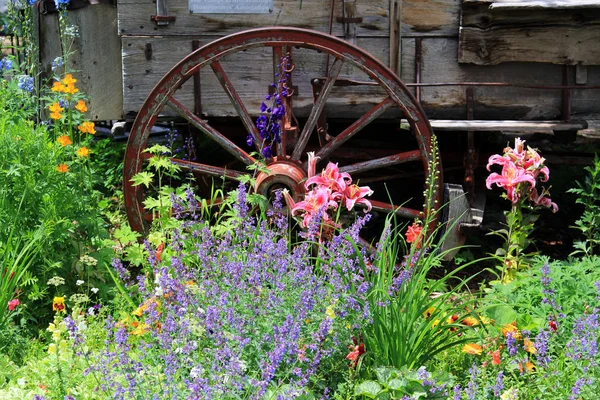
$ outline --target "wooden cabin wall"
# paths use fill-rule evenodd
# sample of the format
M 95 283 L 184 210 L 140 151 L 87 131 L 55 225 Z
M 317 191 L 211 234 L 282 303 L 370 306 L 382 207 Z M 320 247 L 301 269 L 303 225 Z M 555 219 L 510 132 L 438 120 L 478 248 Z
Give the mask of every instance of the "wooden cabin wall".
M 176 0 L 169 2 L 170 13 L 177 16 L 177 20 L 166 27 L 158 27 L 148 19 L 155 11 L 155 4 L 150 0 L 123 0 L 119 5 L 119 31 L 122 37 L 124 86 L 123 91 L 125 115 L 134 115 L 153 86 L 173 65 L 191 51 L 193 39 L 203 44 L 223 35 L 246 29 L 272 25 L 291 26 L 327 31 L 329 18 L 329 0 L 303 0 L 301 10 L 297 0 L 277 1 L 273 13 L 251 15 L 192 15 L 187 12 L 187 0 Z M 490 66 L 482 66 L 458 63 L 458 42 L 461 0 L 403 0 L 401 4 L 401 77 L 404 82 L 415 82 L 415 41 L 422 40 L 421 82 L 506 82 L 548 85 L 560 85 L 562 81 L 562 66 L 540 63 L 506 63 Z M 506 119 L 555 119 L 561 117 L 561 91 L 515 88 L 475 88 L 475 118 Z M 390 61 L 390 1 L 357 0 L 357 15 L 364 18 L 363 23 L 358 23 L 356 43 L 388 65 Z M 435 87 L 421 89 L 422 104 L 430 118 L 466 119 L 466 96 L 464 87 Z M 203 111 L 212 116 L 228 116 L 235 115 L 229 101 L 216 81 L 203 76 L 202 99 Z M 572 97 L 572 110 L 574 114 L 598 111 L 600 103 L 600 90 L 587 91 L 574 91 Z M 241 89 L 243 98 L 248 98 L 250 110 L 257 110 L 264 87 L 254 87 L 251 75 Z M 344 111 L 329 108 L 328 115 L 345 116 L 364 108 L 371 100 L 350 95 L 355 104 Z M 252 65 L 257 77 L 269 74 L 269 70 L 259 67 L 270 65 L 260 58 L 241 61 L 239 68 Z M 588 70 L 588 85 L 600 85 L 600 67 L 590 66 Z M 312 100 L 306 89 L 294 103 L 301 109 L 308 107 Z M 180 97 L 186 105 L 192 108 L 193 94 L 189 84 Z M 333 33 L 341 37 L 343 24 L 333 21 Z M 315 77 L 324 75 L 324 66 L 315 62 L 314 71 Z M 334 18 L 341 15 L 341 1 L 335 0 Z M 149 43 L 152 48 L 152 58 L 147 60 L 145 50 Z
M 117 8 L 97 5 L 69 12 L 74 22 L 79 25 L 81 37 L 77 41 L 71 67 L 83 72 L 78 76 L 81 87 L 90 97 L 90 116 L 96 120 L 133 118 L 156 83 L 175 64 L 192 51 L 192 40 L 204 44 L 224 35 L 247 29 L 268 26 L 294 26 L 328 32 L 330 0 L 302 0 L 302 9 L 299 0 L 275 0 L 273 12 L 268 14 L 190 14 L 187 8 L 188 0 L 168 0 L 169 12 L 177 20 L 166 26 L 157 26 L 149 17 L 157 13 L 154 0 L 119 0 Z M 364 18 L 356 27 L 355 43 L 388 65 L 395 59 L 399 59 L 397 72 L 405 83 L 415 82 L 415 51 L 417 39 L 422 43 L 421 82 L 506 82 L 548 85 L 560 85 L 562 81 L 562 66 L 546 63 L 507 62 L 496 65 L 459 64 L 458 47 L 462 0 L 356 0 L 356 16 Z M 560 119 L 562 99 L 560 91 L 513 88 L 475 88 L 475 119 Z M 464 87 L 426 87 L 421 89 L 421 100 L 427 114 L 432 118 L 459 119 L 466 117 L 466 96 Z M 251 111 L 257 109 L 265 89 L 257 78 L 270 75 L 270 63 L 261 55 L 255 55 L 253 59 L 242 59 L 230 68 L 241 70 L 252 64 L 252 74 L 248 74 L 238 88 Z M 212 116 L 232 116 L 234 112 L 220 86 L 210 74 L 203 74 L 202 85 L 203 111 Z M 59 53 L 57 15 L 40 16 L 41 64 L 47 77 L 50 73 L 50 63 Z M 328 107 L 330 116 L 356 116 L 374 102 L 358 88 L 337 100 L 339 107 Z M 600 111 L 600 90 L 575 90 L 572 94 L 572 111 L 574 115 Z M 314 59 L 312 76 L 305 75 L 306 82 L 294 81 L 303 87 L 294 104 L 301 109 L 307 109 L 312 101 L 308 78 L 324 76 L 324 62 Z M 341 0 L 334 0 L 332 33 L 340 38 L 343 34 L 343 24 L 335 21 L 341 14 Z M 587 67 L 587 85 L 600 85 L 600 66 L 591 65 Z M 189 106 L 194 102 L 190 84 L 181 91 L 181 100 Z M 348 68 L 341 73 L 345 77 L 356 76 L 356 70 Z M 390 46 L 390 37 L 401 37 L 399 46 Z M 301 62 L 309 65 L 313 60 L 309 57 Z M 398 17 L 401 21 L 390 21 L 390 15 Z M 147 45 L 152 47 L 152 54 L 148 58 Z M 389 10 L 395 3 L 400 11 Z M 574 67 L 569 71 L 573 83 Z
M 88 117 L 94 121 L 123 119 L 122 73 L 121 52 L 121 41 L 117 33 L 117 11 L 115 7 L 103 5 L 95 5 L 75 10 L 69 11 L 70 23 L 79 27 L 79 36 L 75 39 L 68 65 L 69 69 L 78 81 L 76 86 L 88 96 Z M 51 66 L 54 59 L 62 54 L 61 50 L 58 19 L 57 13 L 43 15 L 37 14 L 36 18 L 38 27 L 39 55 L 41 79 L 44 80 L 52 77 L 53 73 Z

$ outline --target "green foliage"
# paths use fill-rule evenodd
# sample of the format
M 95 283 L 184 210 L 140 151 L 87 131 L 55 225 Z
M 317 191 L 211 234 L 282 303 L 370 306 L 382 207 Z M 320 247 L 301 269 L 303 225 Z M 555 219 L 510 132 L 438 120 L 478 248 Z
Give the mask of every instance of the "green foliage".
M 420 371 L 409 370 L 405 368 L 400 370 L 395 368 L 385 367 L 375 367 L 374 371 L 378 381 L 368 380 L 358 384 L 355 389 L 355 395 L 359 398 L 364 398 L 382 400 L 398 400 L 408 398 L 413 399 L 426 398 L 431 399 L 440 398 L 438 399 L 446 398 L 443 391 L 440 390 L 437 395 L 430 393 L 431 384 L 427 385 L 424 381 L 434 382 L 439 385 L 448 386 L 454 382 L 454 378 L 450 375 L 441 371 L 437 371 L 432 374 L 427 373 L 424 368 Z M 426 375 L 427 379 L 422 375 Z
M 600 244 L 600 229 L 598 226 L 600 223 L 600 159 L 596 153 L 594 160 L 594 164 L 584 168 L 588 173 L 583 183 L 576 182 L 578 187 L 568 190 L 569 193 L 575 193 L 578 197 L 575 203 L 583 205 L 584 209 L 582 216 L 575 223 L 575 228 L 581 231 L 586 241 L 574 243 L 575 250 L 572 254 L 580 254 L 589 255 L 596 254 L 598 245 Z

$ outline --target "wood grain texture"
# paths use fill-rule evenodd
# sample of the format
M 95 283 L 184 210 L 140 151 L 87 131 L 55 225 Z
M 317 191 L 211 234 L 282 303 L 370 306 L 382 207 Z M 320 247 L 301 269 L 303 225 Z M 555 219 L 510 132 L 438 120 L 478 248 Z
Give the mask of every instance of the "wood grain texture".
M 493 65 L 505 62 L 524 61 L 573 65 L 580 63 L 584 65 L 600 65 L 600 7 L 600 0 L 595 2 L 573 0 L 568 3 L 574 7 L 566 7 L 567 1 L 517 1 L 498 0 L 496 1 L 465 1 L 462 6 L 460 32 L 459 63 L 474 63 L 480 65 Z
M 123 106 L 121 62 L 121 47 L 120 38 L 116 35 L 117 13 L 115 8 L 102 5 L 95 5 L 68 12 L 71 23 L 79 27 L 79 36 L 75 41 L 72 55 L 69 59 L 69 68 L 78 81 L 76 86 L 88 96 L 88 111 L 87 116 L 93 121 L 116 119 L 122 119 Z M 58 31 L 58 21 L 57 14 L 41 15 L 39 32 L 40 38 L 40 69 L 43 78 L 52 76 L 51 64 L 54 59 L 61 55 Z
M 464 27 L 460 28 L 460 43 L 458 63 L 472 63 L 480 65 L 494 65 L 505 62 L 523 61 L 572 65 L 579 63 L 586 65 L 600 65 L 600 25 L 592 25 L 579 28 L 564 26 L 524 27 L 508 27 L 483 29 Z
M 457 35 L 458 31 L 460 14 L 460 0 L 403 0 L 402 5 L 402 36 L 417 36 L 421 34 L 440 35 Z
M 422 82 L 505 82 L 547 85 L 560 85 L 562 81 L 562 66 L 549 64 L 517 63 L 507 63 L 494 66 L 483 66 L 457 63 L 458 40 L 454 39 L 428 38 L 423 40 Z M 164 74 L 178 61 L 191 52 L 191 38 L 123 38 L 124 94 L 125 112 L 131 114 L 138 111 L 149 92 Z M 480 87 L 475 89 L 475 119 L 556 119 L 560 117 L 561 99 L 561 90 Z M 251 114 L 255 115 L 267 85 L 272 76 L 270 51 L 263 54 L 247 52 L 222 64 L 234 81 L 235 87 Z M 441 119 L 466 119 L 466 100 L 465 87 L 452 86 L 448 87 L 422 87 L 422 102 L 428 116 Z M 328 115 L 356 118 L 379 102 L 383 98 L 370 88 L 356 87 L 351 89 L 334 87 L 326 111 Z M 312 102 L 311 78 L 324 77 L 324 61 L 319 56 L 294 49 L 298 65 L 294 73 L 294 85 L 298 85 L 299 96 L 294 98 L 295 109 L 301 114 L 307 113 Z M 202 70 L 202 108 L 209 116 L 234 116 L 235 112 L 226 94 L 212 72 Z M 573 114 L 600 111 L 600 90 L 572 91 Z M 414 67 L 415 39 L 402 39 L 402 78 L 404 82 L 415 82 Z M 358 46 L 374 51 L 375 55 L 385 62 L 389 59 L 389 42 L 383 38 L 358 38 Z M 188 107 L 193 107 L 193 86 L 190 80 L 176 97 Z M 600 66 L 588 66 L 588 85 L 600 85 Z M 365 77 L 346 65 L 340 77 L 361 79 Z M 143 53 L 147 43 L 152 43 L 153 59 L 148 61 Z M 200 37 L 201 44 L 213 38 Z M 248 70 L 247 65 L 253 65 L 252 70 Z
M 290 26 L 311 29 L 325 32 L 329 31 L 330 0 L 302 0 L 301 9 L 299 0 L 279 0 L 274 2 L 274 10 L 268 14 L 190 14 L 188 7 L 188 0 L 169 0 L 169 14 L 176 16 L 177 20 L 166 26 L 158 26 L 150 20 L 150 16 L 156 14 L 156 4 L 151 0 L 121 0 L 118 7 L 119 33 L 123 35 L 205 35 L 222 36 L 247 29 L 272 26 Z M 356 24 L 356 36 L 380 36 L 389 37 L 389 0 L 356 1 L 356 16 L 364 18 L 361 23 Z M 333 28 L 333 34 L 337 36 L 344 36 L 344 24 L 336 22 L 336 17 L 342 17 L 342 1 L 335 1 Z
M 142 38 L 124 37 L 122 41 L 123 45 L 123 74 L 124 112 L 129 116 L 138 111 L 146 97 L 159 80 L 179 61 L 189 54 L 192 48 L 191 40 L 199 40 L 202 45 L 214 39 L 205 37 L 188 37 Z M 270 48 L 258 48 L 227 56 L 221 60 L 221 64 L 233 83 L 235 89 L 251 115 L 257 115 L 257 110 L 273 79 L 272 52 Z M 297 94 L 294 98 L 294 107 L 300 116 L 308 112 L 313 101 L 311 79 L 325 77 L 325 54 L 307 50 L 293 48 L 295 66 L 293 78 L 294 86 L 298 86 Z M 349 116 L 360 115 L 351 110 L 360 110 L 365 111 L 381 101 L 384 92 L 374 93 L 375 89 L 361 86 L 352 88 L 344 88 L 334 87 L 327 103 L 326 111 Z M 207 115 L 225 117 L 237 115 L 226 93 L 210 68 L 201 69 L 202 94 L 202 109 Z M 372 50 L 375 56 L 387 64 L 389 60 L 389 44 L 385 38 L 356 38 L 360 47 Z M 193 109 L 193 83 L 190 79 L 176 94 L 176 99 L 189 108 Z M 349 64 L 344 64 L 339 77 L 364 81 L 370 78 Z M 152 48 L 152 56 L 150 60 L 146 59 L 145 50 L 149 42 Z

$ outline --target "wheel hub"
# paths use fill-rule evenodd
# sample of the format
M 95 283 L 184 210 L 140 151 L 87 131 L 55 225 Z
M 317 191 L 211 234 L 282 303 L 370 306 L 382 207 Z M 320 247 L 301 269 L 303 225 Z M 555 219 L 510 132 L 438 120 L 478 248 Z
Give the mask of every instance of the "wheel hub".
M 308 178 L 301 165 L 292 161 L 284 160 L 279 161 L 275 156 L 272 163 L 267 166 L 268 172 L 260 172 L 257 177 L 255 187 L 255 191 L 271 200 L 275 198 L 275 192 L 279 190 L 287 189 L 294 201 L 300 201 L 306 192 L 303 183 Z

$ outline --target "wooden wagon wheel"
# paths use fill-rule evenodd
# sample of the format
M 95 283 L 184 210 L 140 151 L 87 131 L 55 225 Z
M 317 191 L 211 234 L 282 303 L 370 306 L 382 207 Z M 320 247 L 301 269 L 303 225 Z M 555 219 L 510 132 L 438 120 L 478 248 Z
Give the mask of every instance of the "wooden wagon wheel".
M 386 189 L 378 191 L 380 198 L 372 199 L 373 211 L 387 213 L 395 209 L 399 216 L 410 219 L 423 216 L 423 191 L 428 170 L 433 161 L 431 147 L 432 128 L 421 107 L 399 78 L 393 72 L 367 52 L 340 39 L 321 33 L 302 29 L 277 27 L 250 30 L 223 37 L 198 49 L 176 64 L 159 82 L 147 97 L 135 120 L 127 145 L 124 169 L 124 195 L 128 218 L 132 228 L 141 232 L 147 232 L 149 218 L 143 206 L 144 192 L 139 186 L 133 187 L 130 179 L 142 170 L 148 155 L 144 153 L 150 132 L 158 117 L 168 110 L 185 119 L 207 138 L 211 139 L 224 156 L 213 157 L 205 152 L 200 160 L 192 161 L 173 158 L 174 163 L 197 174 L 234 180 L 245 173 L 245 166 L 255 163 L 251 148 L 245 145 L 248 132 L 253 136 L 255 144 L 262 141 L 240 93 L 233 83 L 240 80 L 225 71 L 224 65 L 229 57 L 249 50 L 269 52 L 272 60 L 293 52 L 293 62 L 297 68 L 299 55 L 326 57 L 326 73 L 303 75 L 314 88 L 305 115 L 303 126 L 291 127 L 293 113 L 301 108 L 291 106 L 291 98 L 286 100 L 287 105 L 283 144 L 274 149 L 274 156 L 267 161 L 271 176 L 259 178 L 258 192 L 267 193 L 274 187 L 287 187 L 295 199 L 301 198 L 304 193 L 302 182 L 307 176 L 306 152 L 312 150 L 320 159 L 319 172 L 328 160 L 339 163 L 341 172 L 348 172 L 362 184 L 379 185 L 387 183 Z M 213 124 L 197 115 L 178 98 L 181 86 L 201 70 L 208 72 L 219 82 L 243 125 L 242 135 L 216 129 Z M 362 86 L 377 94 L 372 97 L 366 96 L 371 102 L 363 113 L 336 132 L 332 128 L 324 135 L 324 116 L 329 103 L 335 97 L 334 93 Z M 399 130 L 399 123 L 381 132 L 377 124 L 385 112 L 398 120 L 403 117 L 408 120 L 412 133 Z M 367 143 L 378 136 L 387 141 L 378 149 L 367 149 L 359 134 L 368 130 Z M 411 188 L 416 188 L 421 197 L 413 200 L 413 206 L 397 207 L 406 201 L 406 191 Z M 363 83 L 341 77 L 345 67 L 365 77 Z M 434 183 L 434 200 L 440 200 L 441 178 Z M 343 108 L 347 101 L 342 92 L 341 101 L 335 107 Z M 301 83 L 296 71 L 294 71 L 294 84 Z M 265 93 L 255 93 L 256 100 L 261 101 Z M 247 68 L 261 68 L 250 64 Z

